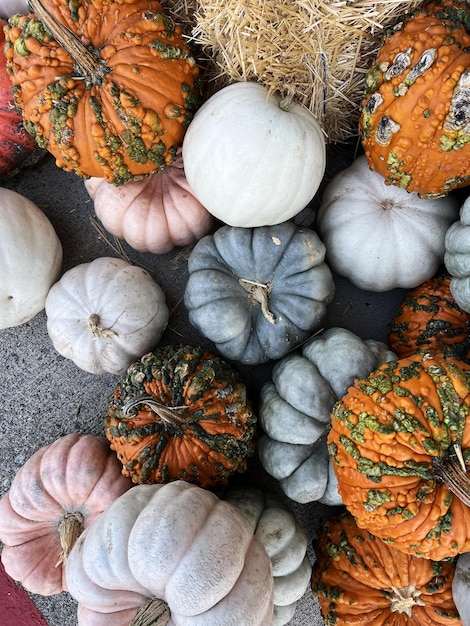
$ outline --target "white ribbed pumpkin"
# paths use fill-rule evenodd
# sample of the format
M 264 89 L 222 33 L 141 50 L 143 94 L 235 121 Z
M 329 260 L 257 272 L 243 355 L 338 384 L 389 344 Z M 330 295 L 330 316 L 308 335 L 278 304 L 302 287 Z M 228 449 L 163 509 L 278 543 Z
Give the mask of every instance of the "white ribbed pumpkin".
M 458 203 L 453 196 L 429 200 L 395 186 L 386 185 L 382 176 L 370 170 L 366 157 L 362 155 L 355 160 L 352 165 L 334 176 L 325 189 L 322 198 L 322 203 L 317 216 L 317 231 L 326 247 L 326 259 L 331 269 L 359 288 L 376 292 L 382 292 L 397 288 L 413 288 L 432 277 L 444 259 L 444 243 L 446 231 L 458 215 Z
M 78 539 L 68 558 L 66 566 L 66 581 L 69 592 L 79 603 L 79 625 L 127 626 L 143 606 L 150 613 L 153 609 L 166 617 L 160 622 L 144 622 L 173 626 L 271 626 L 273 613 L 273 580 L 269 556 L 244 515 L 229 503 L 219 499 L 214 493 L 184 481 L 175 481 L 165 484 L 137 485 L 115 501 Z
M 91 262 L 78 265 L 67 271 L 49 292 L 46 300 L 47 330 L 55 348 L 61 355 L 72 360 L 79 368 L 94 374 L 111 373 L 121 375 L 131 363 L 157 345 L 169 319 L 169 312 L 163 291 L 146 270 L 118 258 L 100 257 Z

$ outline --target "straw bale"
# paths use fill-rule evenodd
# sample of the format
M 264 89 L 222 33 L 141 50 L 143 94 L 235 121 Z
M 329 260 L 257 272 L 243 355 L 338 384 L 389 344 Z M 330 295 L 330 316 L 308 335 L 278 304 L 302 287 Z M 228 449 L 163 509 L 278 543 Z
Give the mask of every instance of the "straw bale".
M 264 84 L 271 92 L 276 91 L 283 96 L 293 96 L 303 105 L 313 112 L 324 131 L 328 142 L 345 142 L 358 135 L 359 108 L 363 93 L 365 74 L 378 51 L 385 30 L 423 2 L 418 1 L 384 0 L 380 1 L 364 0 L 166 0 L 165 4 L 182 26 L 190 44 L 197 48 L 207 87 L 206 92 L 207 97 L 225 85 L 237 81 L 253 80 Z

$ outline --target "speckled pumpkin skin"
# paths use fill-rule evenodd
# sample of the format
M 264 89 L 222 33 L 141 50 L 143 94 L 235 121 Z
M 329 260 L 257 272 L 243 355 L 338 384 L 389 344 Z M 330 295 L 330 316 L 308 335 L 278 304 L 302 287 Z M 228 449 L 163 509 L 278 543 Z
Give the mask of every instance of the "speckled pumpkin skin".
M 93 51 L 105 68 L 102 80 L 90 80 L 87 74 L 76 67 L 72 58 L 50 34 L 35 14 L 11 16 L 5 29 L 7 65 L 16 105 L 22 112 L 25 126 L 40 146 L 53 154 L 59 167 L 86 177 L 101 177 L 116 185 L 160 170 L 173 162 L 188 125 L 199 103 L 197 84 L 199 71 L 179 27 L 166 15 L 157 0 L 89 0 L 82 2 L 63 0 L 42 0 L 45 9 L 70 30 L 88 49 Z
M 457 361 L 438 357 L 424 351 L 409 358 L 390 362 L 377 369 L 367 378 L 357 380 L 344 397 L 335 404 L 332 413 L 332 426 L 328 436 L 328 447 L 338 481 L 338 490 L 347 508 L 354 516 L 358 525 L 400 550 L 417 556 L 441 560 L 470 550 L 470 509 L 436 477 L 435 464 L 454 453 L 454 444 L 459 444 L 468 470 L 470 459 L 470 372 Z
M 388 342 L 392 351 L 396 353 L 399 358 L 408 357 L 418 350 L 438 351 L 446 357 L 452 357 L 470 366 L 470 314 L 462 310 L 455 300 L 450 289 L 451 277 L 445 274 L 440 274 L 423 283 L 414 289 L 409 290 L 393 314 L 388 329 Z
M 452 582 L 455 570 L 455 561 L 433 561 L 404 554 L 357 526 L 352 515 L 347 512 L 334 514 L 318 531 L 318 540 L 314 545 L 316 557 L 312 575 L 312 591 L 318 598 L 325 624 L 339 626 L 450 626 L 463 626 L 452 596 Z
M 249 457 L 254 453 L 254 438 L 257 421 L 238 373 L 225 361 L 203 348 L 184 345 L 176 346 L 168 345 L 147 354 L 130 366 L 111 397 L 105 422 L 105 433 L 123 466 L 123 474 L 140 484 L 165 483 L 175 480 L 183 480 L 205 487 L 225 484 L 234 471 L 245 471 Z M 145 402 L 126 414 L 124 407 L 128 401 L 145 395 L 168 407 L 180 407 L 182 422 L 173 424 L 160 418 Z
M 392 34 L 386 37 L 375 62 L 366 76 L 366 86 L 360 119 L 360 126 L 364 150 L 371 168 L 383 175 L 386 184 L 395 185 L 428 198 L 439 197 L 470 183 L 470 107 L 468 99 L 470 80 L 470 35 L 468 28 L 470 17 L 470 2 L 464 1 L 445 0 L 421 8 L 401 23 Z

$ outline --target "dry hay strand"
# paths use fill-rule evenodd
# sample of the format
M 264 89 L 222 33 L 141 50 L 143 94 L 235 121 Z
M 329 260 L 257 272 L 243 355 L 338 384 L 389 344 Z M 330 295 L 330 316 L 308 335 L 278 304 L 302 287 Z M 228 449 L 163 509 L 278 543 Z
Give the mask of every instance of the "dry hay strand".
M 384 0 L 380 1 L 356 0 L 167 0 L 166 4 L 187 35 L 190 43 L 200 51 L 200 60 L 207 86 L 206 97 L 229 83 L 239 81 L 256 81 L 265 85 L 270 92 L 279 92 L 282 97 L 293 96 L 312 112 L 323 129 L 329 143 L 343 143 L 358 135 L 358 122 L 366 72 L 378 52 L 385 30 L 421 4 L 422 0 L 418 1 Z

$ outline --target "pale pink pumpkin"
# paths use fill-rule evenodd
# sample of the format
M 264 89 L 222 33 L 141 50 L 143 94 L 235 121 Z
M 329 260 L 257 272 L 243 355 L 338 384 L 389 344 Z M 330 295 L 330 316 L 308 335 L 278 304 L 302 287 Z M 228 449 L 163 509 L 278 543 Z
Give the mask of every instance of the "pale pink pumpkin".
M 118 238 L 126 241 L 131 247 L 140 252 L 150 252 L 156 254 L 167 253 L 175 247 L 193 244 L 213 228 L 214 219 L 196 197 L 186 179 L 180 149 L 175 162 L 161 171 L 138 181 L 130 181 L 121 186 L 115 186 L 100 178 L 90 178 L 85 181 L 86 188 L 93 201 L 96 214 L 106 230 Z
M 0 501 L 0 540 L 3 544 L 1 559 L 6 572 L 30 592 L 46 596 L 53 595 L 66 590 L 64 567 L 68 554 L 78 536 L 116 499 L 132 486 L 132 482 L 121 474 L 121 466 L 104 437 L 72 433 L 62 437 L 36 451 L 19 470 L 13 479 L 9 490 Z

